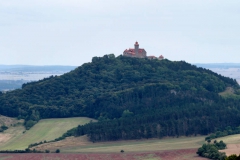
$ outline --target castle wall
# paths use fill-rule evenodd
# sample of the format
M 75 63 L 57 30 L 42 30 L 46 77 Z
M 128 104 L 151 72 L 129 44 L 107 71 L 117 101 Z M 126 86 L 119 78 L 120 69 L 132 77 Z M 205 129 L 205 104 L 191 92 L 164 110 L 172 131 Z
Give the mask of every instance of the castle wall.
M 134 46 L 134 48 L 130 48 L 129 50 L 126 49 L 123 53 L 124 56 L 131 57 L 142 58 L 146 58 L 147 56 L 147 52 L 143 49 L 139 48 L 139 45 L 137 41 Z

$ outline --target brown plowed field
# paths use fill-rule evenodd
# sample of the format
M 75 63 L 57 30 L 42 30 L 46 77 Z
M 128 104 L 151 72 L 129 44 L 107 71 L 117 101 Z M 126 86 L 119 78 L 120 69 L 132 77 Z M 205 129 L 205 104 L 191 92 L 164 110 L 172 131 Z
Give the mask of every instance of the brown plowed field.
M 220 150 L 221 152 L 225 152 L 227 156 L 229 156 L 233 154 L 239 155 L 240 153 L 240 144 L 229 144 L 228 143 L 227 148 L 228 149 Z
M 83 153 L 79 154 L 75 153 L 74 154 L 54 153 L 44 154 L 46 153 L 40 154 L 39 153 L 33 154 L 34 153 L 28 154 L 0 154 L 0 159 L 9 160 L 207 160 L 204 158 L 199 157 L 196 153 L 197 149 L 183 149 L 181 150 L 161 151 L 150 152 L 146 152 L 118 153 Z

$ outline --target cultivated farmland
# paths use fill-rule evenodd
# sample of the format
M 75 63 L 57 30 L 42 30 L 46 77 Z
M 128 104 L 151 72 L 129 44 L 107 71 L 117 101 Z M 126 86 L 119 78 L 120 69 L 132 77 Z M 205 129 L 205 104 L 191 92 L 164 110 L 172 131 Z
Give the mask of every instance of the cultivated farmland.
M 197 149 L 183 149 L 181 150 L 161 151 L 150 152 L 136 153 L 91 153 L 71 154 L 36 154 L 0 154 L 0 159 L 9 160 L 17 160 L 15 159 L 22 160 L 73 160 L 206 160 L 206 158 L 199 157 L 196 153 Z
M 42 150 L 43 151 L 47 150 L 54 151 L 58 148 L 63 152 L 68 153 L 80 153 L 78 152 L 85 153 L 119 153 L 121 149 L 122 150 L 126 152 L 141 152 L 156 151 L 171 150 L 186 149 L 199 148 L 204 142 L 204 138 L 203 136 L 191 137 L 169 138 L 160 139 L 140 140 L 119 141 L 107 142 L 99 142 L 95 143 L 89 142 L 87 137 L 85 136 L 81 136 L 83 137 L 69 137 L 64 140 L 56 142 L 43 144 L 36 147 L 34 147 L 38 150 Z
M 23 126 L 14 127 L 10 130 L 8 131 L 7 129 L 6 133 L 0 135 L 0 137 L 3 136 L 10 135 L 11 138 L 9 139 L 5 142 L 1 144 L 0 143 L 1 150 L 7 150 L 24 149 L 28 147 L 28 145 L 34 143 L 46 140 L 46 141 L 50 140 L 54 140 L 54 139 L 59 137 L 68 130 L 77 126 L 80 124 L 84 124 L 90 122 L 90 120 L 94 120 L 93 119 L 82 117 L 78 117 L 76 118 L 65 118 L 47 119 L 41 120 L 34 126 L 29 130 L 25 131 Z
M 0 133 L 0 149 L 6 142 L 10 142 L 11 140 L 16 138 L 21 135 L 24 130 L 23 123 L 25 121 L 21 120 L 17 120 L 16 118 L 12 118 L 4 116 L 1 115 L 0 118 L 0 126 L 4 125 L 8 127 L 8 129 L 3 132 Z
M 223 143 L 224 141 L 227 145 L 227 149 L 223 150 L 220 151 L 227 153 L 225 154 L 228 156 L 232 154 L 234 154 L 239 155 L 240 151 L 240 134 L 234 134 L 236 135 L 225 136 L 227 137 L 222 137 L 215 139 L 218 141 L 223 140 Z
M 171 138 L 142 140 L 119 141 L 111 142 L 103 142 L 93 143 L 88 140 L 87 136 L 83 136 L 81 137 L 69 137 L 64 140 L 52 143 L 48 143 L 35 147 L 38 149 L 43 150 L 48 149 L 52 152 L 59 148 L 62 152 L 59 154 L 11 154 L 0 154 L 0 159 L 9 160 L 17 159 L 26 160 L 34 159 L 37 160 L 49 159 L 47 160 L 61 160 L 65 159 L 72 160 L 90 159 L 119 160 L 126 160 L 130 159 L 135 160 L 175 160 L 179 159 L 184 160 L 202 160 L 203 158 L 197 156 L 196 152 L 198 147 L 200 147 L 204 142 L 204 136 Z M 88 118 L 66 118 L 64 119 L 48 119 L 42 120 L 28 131 L 24 133 L 22 132 L 25 131 L 23 126 L 13 127 L 6 131 L 14 136 L 0 146 L 2 150 L 11 149 L 25 149 L 29 144 L 41 141 L 54 139 L 59 137 L 67 130 L 72 128 L 80 124 L 88 123 L 92 119 Z M 120 150 L 124 150 L 124 153 L 120 153 Z
M 98 152 L 103 153 L 120 152 L 120 150 L 124 150 L 126 152 L 141 152 L 152 151 L 169 150 L 186 149 L 197 148 L 201 146 L 204 142 L 204 137 L 200 136 L 198 137 L 191 137 L 171 138 L 160 139 L 142 140 L 121 141 L 113 142 L 108 142 L 94 143 L 88 144 L 81 146 L 70 147 L 66 148 L 61 148 L 62 152 L 69 152 L 67 153 L 76 152 Z

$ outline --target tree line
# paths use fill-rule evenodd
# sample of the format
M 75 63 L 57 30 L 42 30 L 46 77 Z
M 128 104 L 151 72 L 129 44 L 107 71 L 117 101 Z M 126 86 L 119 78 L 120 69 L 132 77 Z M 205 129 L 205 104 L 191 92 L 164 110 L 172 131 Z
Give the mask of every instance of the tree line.
M 100 120 L 96 123 L 91 123 L 78 127 L 73 134 L 79 136 L 87 133 L 92 141 L 145 138 L 201 134 L 209 134 L 219 128 L 224 128 L 228 126 L 239 126 L 240 113 L 239 99 L 223 98 L 217 93 L 224 91 L 226 87 L 233 87 L 236 91 L 239 87 L 236 81 L 230 78 L 225 77 L 206 69 L 194 66 L 183 61 L 173 62 L 166 59 L 161 61 L 157 60 L 141 59 L 110 55 L 106 55 L 102 57 L 93 57 L 92 62 L 84 64 L 76 69 L 61 76 L 54 76 L 35 82 L 24 84 L 21 89 L 13 91 L 0 95 L 0 114 L 13 117 L 24 118 L 26 128 L 29 129 L 41 119 L 46 118 L 57 118 L 83 116 L 94 118 Z

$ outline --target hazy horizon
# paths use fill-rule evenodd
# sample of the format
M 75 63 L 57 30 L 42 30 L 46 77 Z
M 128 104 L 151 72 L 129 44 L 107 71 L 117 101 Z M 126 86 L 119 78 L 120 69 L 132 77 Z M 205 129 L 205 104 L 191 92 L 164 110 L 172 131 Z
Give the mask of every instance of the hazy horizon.
M 240 63 L 240 21 L 238 21 L 240 14 L 240 1 L 234 0 L 230 1 L 216 0 L 186 0 L 182 1 L 176 0 L 147 0 L 117 1 L 103 0 L 99 1 L 91 0 L 70 0 L 66 1 L 60 0 L 34 0 L 36 1 L 24 0 L 20 1 L 14 0 L 9 1 L 0 1 L 0 64 L 9 65 L 17 64 L 32 65 L 62 65 L 79 66 L 84 63 L 91 62 L 92 57 L 113 53 L 117 56 L 123 53 L 125 49 L 133 47 L 135 40 L 139 42 L 141 48 L 145 48 L 148 55 L 163 56 L 168 59 L 174 61 L 184 60 L 190 63 Z
M 44 65 L 38 64 L 40 65 L 25 64 L 0 64 L 0 67 L 5 66 L 7 67 L 8 66 L 24 67 L 78 67 L 78 66 L 78 65 L 65 65 L 58 64 L 54 65 L 56 64 L 53 65 L 49 64 L 51 65 Z M 208 65 L 240 65 L 240 63 L 220 63 L 222 62 L 213 63 L 209 62 L 211 63 L 194 63 L 186 62 L 194 65 L 202 65 L 200 64 L 205 65 L 205 64 Z M 91 62 L 91 61 L 87 62 L 83 62 L 83 64 Z M 81 63 L 81 65 L 79 65 L 80 66 L 82 65 Z

